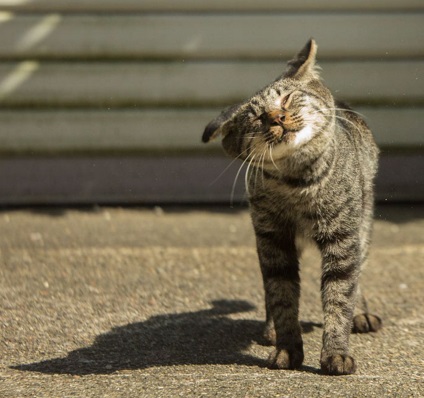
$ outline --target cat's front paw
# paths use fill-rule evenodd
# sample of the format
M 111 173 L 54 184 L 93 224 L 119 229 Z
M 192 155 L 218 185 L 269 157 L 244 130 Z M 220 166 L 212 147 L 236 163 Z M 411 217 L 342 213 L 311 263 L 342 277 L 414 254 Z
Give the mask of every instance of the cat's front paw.
M 362 333 L 375 332 L 382 328 L 382 321 L 378 316 L 366 313 L 361 314 L 357 315 L 353 318 L 353 322 L 352 333 Z
M 329 356 L 323 355 L 321 357 L 321 369 L 323 373 L 327 375 L 346 375 L 353 374 L 356 370 L 356 364 L 354 358 L 348 355 L 334 354 L 336 355 L 327 355 Z
M 288 348 L 282 349 L 277 348 L 272 351 L 269 357 L 269 369 L 299 369 L 303 362 L 304 356 L 303 349 L 303 345 L 304 344 L 300 343 Z

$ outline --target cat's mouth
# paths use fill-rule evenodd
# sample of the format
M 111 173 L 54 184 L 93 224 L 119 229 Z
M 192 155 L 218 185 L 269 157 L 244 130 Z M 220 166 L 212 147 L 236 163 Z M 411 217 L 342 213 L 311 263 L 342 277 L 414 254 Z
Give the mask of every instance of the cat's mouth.
M 282 125 L 281 128 L 279 132 L 277 133 L 272 133 L 274 136 L 275 141 L 278 143 L 280 143 L 284 142 L 285 138 L 289 134 L 289 130 L 284 128 Z
M 273 126 L 266 132 L 265 137 L 266 141 L 271 144 L 275 144 L 286 143 L 293 139 L 296 134 L 299 130 L 297 129 L 289 128 L 283 125 L 278 125 L 280 126 Z

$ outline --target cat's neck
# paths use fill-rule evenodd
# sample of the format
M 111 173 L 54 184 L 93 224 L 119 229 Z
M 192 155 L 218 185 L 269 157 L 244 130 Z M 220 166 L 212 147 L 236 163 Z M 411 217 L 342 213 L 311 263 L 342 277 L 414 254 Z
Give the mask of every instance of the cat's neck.
M 331 164 L 335 154 L 335 148 L 337 144 L 335 135 L 331 131 L 327 131 L 314 137 L 308 142 L 300 147 L 282 154 L 283 155 L 277 158 L 273 157 L 274 163 L 268 164 L 267 171 L 280 179 L 300 179 L 311 178 L 320 174 Z

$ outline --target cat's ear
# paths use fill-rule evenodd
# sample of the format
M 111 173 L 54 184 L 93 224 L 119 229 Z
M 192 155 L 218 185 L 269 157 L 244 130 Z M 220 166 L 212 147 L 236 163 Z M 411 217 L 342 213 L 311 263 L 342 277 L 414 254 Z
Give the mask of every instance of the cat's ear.
M 225 135 L 225 127 L 227 124 L 239 110 L 242 104 L 236 104 L 225 109 L 214 119 L 210 122 L 206 126 L 202 136 L 202 142 L 206 143 L 214 139 L 220 135 L 220 134 Z
M 316 63 L 317 44 L 314 39 L 310 39 L 301 51 L 297 54 L 295 58 L 288 62 L 288 67 L 285 73 L 284 77 L 292 78 L 299 80 L 310 80 L 319 78 L 319 69 Z

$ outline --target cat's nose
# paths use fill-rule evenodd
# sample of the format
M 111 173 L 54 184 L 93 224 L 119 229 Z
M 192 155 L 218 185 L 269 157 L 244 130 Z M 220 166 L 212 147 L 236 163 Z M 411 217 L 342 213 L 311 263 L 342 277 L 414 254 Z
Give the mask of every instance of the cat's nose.
M 269 122 L 271 126 L 275 126 L 278 125 L 282 126 L 282 125 L 285 120 L 285 114 L 280 111 L 282 110 L 275 110 L 267 113 L 268 119 Z

